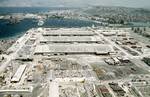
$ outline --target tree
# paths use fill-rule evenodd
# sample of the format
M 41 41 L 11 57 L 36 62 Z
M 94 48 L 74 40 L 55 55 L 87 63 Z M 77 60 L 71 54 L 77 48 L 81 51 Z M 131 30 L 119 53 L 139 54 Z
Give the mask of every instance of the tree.
M 134 27 L 132 27 L 131 29 L 133 32 L 134 28 Z
M 139 26 L 137 29 L 137 32 L 141 31 L 140 30 Z
M 134 29 L 134 32 L 137 33 L 137 29 Z
M 122 18 L 120 21 L 120 24 L 124 24 L 124 20 Z
M 144 26 L 144 31 L 146 31 L 146 28 Z
M 139 30 L 139 33 L 142 34 L 142 30 Z

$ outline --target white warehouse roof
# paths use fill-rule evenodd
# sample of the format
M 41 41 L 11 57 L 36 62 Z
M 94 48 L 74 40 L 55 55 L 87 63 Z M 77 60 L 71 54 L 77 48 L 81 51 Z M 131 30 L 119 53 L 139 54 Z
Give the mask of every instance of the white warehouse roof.
M 88 35 L 89 36 L 95 35 L 97 34 L 91 31 L 82 31 L 74 30 L 76 31 L 72 30 L 63 30 L 65 31 L 61 30 L 49 30 L 51 31 L 46 31 L 42 34 L 45 36 L 45 35 L 48 36 L 60 35 L 64 36 L 73 35 L 80 35 L 84 36 Z
M 23 73 L 26 67 L 26 65 L 20 65 L 16 72 L 11 80 L 11 82 L 19 82 L 19 80 L 20 80 Z
M 105 53 L 114 52 L 113 47 L 111 45 L 99 44 L 60 44 L 62 45 L 58 44 L 52 44 L 48 45 L 40 45 L 36 46 L 35 53 L 35 54 L 42 53 L 95 53 L 99 54 L 103 53 L 101 54 Z
M 79 36 L 81 37 L 77 36 L 41 36 L 40 38 L 40 42 L 98 42 L 102 41 L 100 37 L 92 36 Z

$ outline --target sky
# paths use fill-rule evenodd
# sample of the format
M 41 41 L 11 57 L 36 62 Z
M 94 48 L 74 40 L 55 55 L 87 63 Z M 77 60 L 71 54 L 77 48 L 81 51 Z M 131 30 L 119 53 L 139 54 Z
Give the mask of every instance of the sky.
M 148 8 L 150 8 L 150 0 L 0 0 L 0 6 L 5 7 L 5 6 L 10 7 L 10 6 L 13 7 L 80 7 L 84 6 L 83 7 L 91 5 L 97 5 L 112 6 L 118 6 L 133 7 Z

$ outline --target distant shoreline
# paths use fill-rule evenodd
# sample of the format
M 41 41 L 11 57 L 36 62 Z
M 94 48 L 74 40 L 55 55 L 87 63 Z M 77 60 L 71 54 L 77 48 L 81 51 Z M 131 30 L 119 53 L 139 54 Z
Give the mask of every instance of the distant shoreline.
M 0 54 L 4 53 L 8 50 L 6 49 L 9 49 L 17 40 L 18 39 L 24 34 L 19 34 L 21 35 L 18 35 L 11 37 L 0 38 L 0 46 L 1 44 L 0 49 Z

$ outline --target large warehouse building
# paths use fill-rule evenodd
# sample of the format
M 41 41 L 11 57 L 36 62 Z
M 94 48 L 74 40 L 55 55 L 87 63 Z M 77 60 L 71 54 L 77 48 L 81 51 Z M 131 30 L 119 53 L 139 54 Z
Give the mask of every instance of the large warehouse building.
M 103 55 L 108 55 L 115 52 L 112 46 L 106 43 L 104 43 L 105 41 L 93 31 L 86 29 L 79 29 L 75 28 L 71 29 L 72 28 L 68 29 L 61 28 L 63 29 L 44 29 L 40 32 L 42 32 L 38 39 L 39 43 L 36 45 L 34 54 L 36 55 L 40 54 L 45 55 L 58 55 L 63 54 L 61 55 L 76 54 L 86 54 Z
M 114 52 L 113 47 L 111 45 L 99 44 L 60 44 L 62 45 L 58 44 L 50 44 L 48 45 L 40 45 L 36 46 L 35 52 L 35 56 L 37 54 L 59 54 L 57 53 L 66 54 L 92 54 L 103 55 L 107 55 Z
M 77 36 L 41 36 L 40 39 L 40 43 L 71 43 L 75 42 L 80 43 L 101 43 L 102 40 L 98 37 L 96 36 L 79 36 L 81 37 Z
M 13 83 L 19 82 L 26 68 L 26 65 L 20 65 L 16 72 L 11 80 L 11 82 L 15 82 Z

